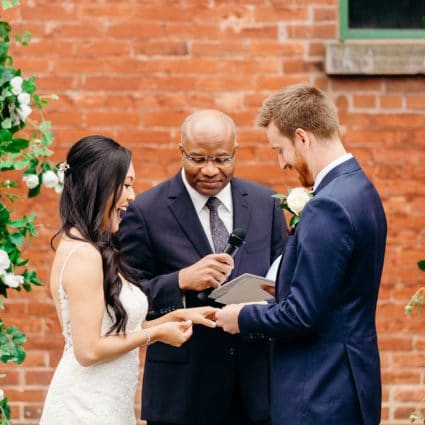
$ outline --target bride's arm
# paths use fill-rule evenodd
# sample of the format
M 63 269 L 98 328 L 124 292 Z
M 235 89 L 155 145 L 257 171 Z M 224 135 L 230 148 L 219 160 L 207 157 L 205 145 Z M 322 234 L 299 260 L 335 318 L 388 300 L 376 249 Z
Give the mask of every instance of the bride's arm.
M 101 336 L 101 327 L 105 306 L 103 287 L 103 272 L 101 255 L 93 246 L 87 245 L 77 250 L 70 259 L 65 269 L 63 277 L 63 285 L 68 298 L 70 317 L 71 331 L 74 353 L 79 363 L 84 366 L 88 366 L 115 358 L 145 344 L 159 341 L 176 346 L 182 345 L 192 334 L 191 322 L 186 321 L 168 322 L 164 321 L 155 325 L 148 330 L 144 330 L 123 335 L 117 335 Z

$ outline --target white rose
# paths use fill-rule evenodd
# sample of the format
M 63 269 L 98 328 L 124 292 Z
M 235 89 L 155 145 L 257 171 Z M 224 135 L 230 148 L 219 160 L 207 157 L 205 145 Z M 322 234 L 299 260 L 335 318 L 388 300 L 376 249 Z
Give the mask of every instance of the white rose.
M 17 97 L 18 101 L 20 104 L 21 105 L 29 105 L 30 103 L 30 94 L 26 92 L 21 92 Z
M 287 205 L 295 214 L 299 216 L 306 204 L 311 198 L 307 190 L 303 188 L 293 188 L 287 197 Z
M 23 180 L 28 188 L 31 189 L 32 189 L 36 188 L 39 184 L 39 177 L 35 174 L 27 174 L 23 176 Z
M 62 193 L 63 189 L 63 185 L 59 183 L 58 184 L 54 186 L 54 188 L 55 192 L 59 194 Z
M 22 284 L 24 281 L 24 277 L 19 275 L 7 274 L 3 277 L 3 279 L 4 283 L 9 287 L 14 288 L 18 288 L 20 284 Z
M 9 268 L 10 266 L 10 260 L 8 255 L 7 252 L 1 249 L 0 250 L 0 270 L 5 270 Z
M 22 122 L 25 122 L 27 118 L 31 113 L 32 112 L 32 108 L 28 105 L 24 104 L 21 104 L 17 109 L 17 111 L 18 115 Z
M 0 391 L 0 401 L 4 399 L 4 392 L 1 388 Z
M 10 84 L 12 87 L 12 93 L 16 95 L 22 93 L 22 86 L 23 80 L 21 77 L 17 76 L 10 80 Z
M 49 170 L 49 171 L 44 172 L 42 176 L 42 182 L 46 188 L 54 188 L 59 182 L 59 181 L 58 177 L 54 171 Z

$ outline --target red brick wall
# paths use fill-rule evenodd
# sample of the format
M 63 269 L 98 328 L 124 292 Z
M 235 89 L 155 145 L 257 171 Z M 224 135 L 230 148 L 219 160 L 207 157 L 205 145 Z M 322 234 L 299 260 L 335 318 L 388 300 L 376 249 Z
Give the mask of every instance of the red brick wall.
M 405 317 L 404 306 L 410 295 L 425 281 L 415 263 L 425 256 L 425 96 L 424 77 L 329 78 L 324 72 L 325 44 L 338 38 L 338 9 L 336 0 L 257 0 L 235 1 L 214 0 L 96 1 L 23 0 L 21 8 L 3 13 L 3 17 L 11 22 L 15 31 L 30 30 L 34 38 L 29 48 L 13 47 L 15 62 L 26 75 L 36 75 L 39 87 L 46 93 L 56 93 L 61 97 L 44 113 L 52 122 L 56 137 L 54 159 L 62 160 L 69 145 L 81 136 L 96 133 L 112 136 L 133 150 L 137 176 L 137 190 L 141 191 L 172 175 L 179 168 L 180 159 L 176 146 L 179 126 L 183 118 L 196 108 L 218 108 L 230 114 L 237 124 L 239 142 L 237 175 L 270 185 L 281 192 L 296 182 L 293 176 L 282 174 L 261 130 L 256 129 L 253 123 L 259 105 L 268 94 L 290 83 L 307 82 L 316 84 L 332 96 L 339 107 L 343 138 L 349 150 L 355 154 L 376 185 L 383 199 L 389 222 L 388 247 L 377 315 L 384 387 L 383 398 L 383 425 L 407 424 L 406 417 L 424 398 L 425 334 L 423 317 Z M 36 424 L 47 386 L 60 355 L 63 343 L 58 322 L 47 288 L 35 288 L 31 295 L 17 294 L 7 304 L 2 316 L 10 323 L 16 323 L 28 334 L 27 359 L 21 367 L 8 366 L 4 389 L 12 402 L 15 424 Z M 29 249 L 30 257 L 45 285 L 52 255 L 47 242 L 58 226 L 56 194 L 45 192 L 25 210 L 37 211 L 40 236 Z

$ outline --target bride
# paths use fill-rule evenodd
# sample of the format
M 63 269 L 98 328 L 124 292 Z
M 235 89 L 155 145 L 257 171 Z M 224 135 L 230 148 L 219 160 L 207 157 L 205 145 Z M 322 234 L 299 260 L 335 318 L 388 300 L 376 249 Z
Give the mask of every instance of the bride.
M 51 382 L 43 410 L 40 425 L 135 425 L 134 402 L 139 369 L 139 348 L 159 341 L 179 348 L 192 334 L 192 323 L 214 328 L 214 308 L 208 307 L 176 310 L 155 320 L 145 321 L 148 308 L 147 298 L 141 290 L 138 276 L 122 261 L 114 234 L 118 230 L 121 214 L 134 198 L 133 186 L 135 175 L 130 152 L 111 139 L 101 136 L 89 136 L 78 141 L 69 151 L 66 163 L 62 164 L 64 175 L 64 188 L 60 202 L 60 213 L 62 226 L 50 277 L 50 289 L 62 327 L 65 340 L 64 352 Z

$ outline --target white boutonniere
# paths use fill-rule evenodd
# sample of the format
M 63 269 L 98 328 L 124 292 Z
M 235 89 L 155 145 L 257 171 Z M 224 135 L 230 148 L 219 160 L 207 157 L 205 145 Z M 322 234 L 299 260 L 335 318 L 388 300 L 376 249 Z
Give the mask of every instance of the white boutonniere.
M 313 196 L 313 191 L 300 187 L 296 188 L 288 188 L 288 195 L 278 194 L 272 196 L 280 200 L 280 208 L 288 211 L 294 215 L 290 218 L 289 226 L 290 230 L 294 230 L 300 219 L 302 211 L 307 203 Z

